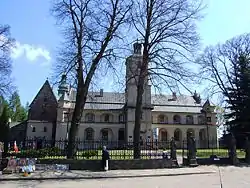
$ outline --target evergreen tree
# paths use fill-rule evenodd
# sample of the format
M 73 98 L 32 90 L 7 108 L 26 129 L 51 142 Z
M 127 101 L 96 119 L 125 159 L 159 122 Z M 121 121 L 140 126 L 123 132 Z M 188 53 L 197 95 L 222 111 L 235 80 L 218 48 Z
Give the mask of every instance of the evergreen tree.
M 8 105 L 6 104 L 4 104 L 2 112 L 0 116 L 0 141 L 4 141 L 8 138 L 9 134 L 9 112 Z
M 236 138 L 238 147 L 244 147 L 244 139 L 247 133 L 250 132 L 250 118 L 249 114 L 250 108 L 250 60 L 247 55 L 241 54 L 233 66 L 232 78 L 231 81 L 230 86 L 232 86 L 227 89 L 228 93 L 224 93 L 227 98 L 229 112 L 225 116 L 227 123 L 229 132 L 233 133 Z
M 20 97 L 18 93 L 19 92 L 14 92 L 11 97 L 9 101 L 10 115 L 13 122 L 19 122 L 23 121 L 27 119 L 27 112 L 25 108 L 21 105 Z

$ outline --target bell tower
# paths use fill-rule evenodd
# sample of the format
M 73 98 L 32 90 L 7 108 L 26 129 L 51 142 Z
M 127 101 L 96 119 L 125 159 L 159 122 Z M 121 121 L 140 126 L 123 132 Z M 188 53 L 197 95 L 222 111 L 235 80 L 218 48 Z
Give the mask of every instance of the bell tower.
M 133 141 L 133 135 L 135 120 L 135 111 L 137 94 L 137 90 L 138 80 L 140 72 L 140 68 L 143 62 L 142 59 L 142 44 L 137 42 L 133 44 L 134 49 L 133 50 L 133 54 L 126 59 L 126 88 L 125 92 L 126 108 L 126 119 L 127 119 L 125 128 L 126 132 L 126 137 L 128 141 Z M 143 108 L 141 116 L 142 121 L 141 126 L 141 135 L 142 139 L 145 139 L 151 137 L 151 112 L 152 108 L 151 101 L 151 87 L 148 82 L 148 76 L 146 76 L 145 79 L 144 86 L 144 90 L 142 104 L 142 108 Z

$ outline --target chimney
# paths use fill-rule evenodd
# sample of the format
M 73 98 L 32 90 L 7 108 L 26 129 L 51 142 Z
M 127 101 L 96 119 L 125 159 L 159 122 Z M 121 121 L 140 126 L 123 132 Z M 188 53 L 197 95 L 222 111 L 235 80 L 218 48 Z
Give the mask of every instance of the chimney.
M 100 97 L 103 97 L 103 89 L 100 89 Z
M 172 94 L 172 98 L 175 102 L 177 100 L 177 96 L 176 92 L 173 92 Z
M 100 90 L 99 94 L 95 95 L 95 97 L 103 97 L 103 89 L 100 89 Z

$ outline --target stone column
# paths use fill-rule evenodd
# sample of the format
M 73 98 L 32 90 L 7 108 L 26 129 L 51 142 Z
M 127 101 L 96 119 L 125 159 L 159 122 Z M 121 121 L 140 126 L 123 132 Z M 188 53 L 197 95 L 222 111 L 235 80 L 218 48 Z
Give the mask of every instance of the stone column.
M 187 141 L 188 153 L 188 162 L 189 166 L 194 167 L 198 166 L 196 158 L 196 145 L 195 138 L 193 136 L 189 136 Z
M 176 144 L 173 136 L 171 139 L 170 145 L 171 149 L 171 153 L 172 167 L 178 167 L 178 164 L 176 150 Z

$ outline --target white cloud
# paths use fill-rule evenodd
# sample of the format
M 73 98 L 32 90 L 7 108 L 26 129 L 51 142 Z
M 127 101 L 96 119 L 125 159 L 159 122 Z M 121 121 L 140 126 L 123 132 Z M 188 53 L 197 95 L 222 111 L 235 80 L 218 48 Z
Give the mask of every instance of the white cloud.
M 25 57 L 28 61 L 33 62 L 34 62 L 41 58 L 44 62 L 40 65 L 45 66 L 46 66 L 50 64 L 51 59 L 50 52 L 46 49 L 42 47 L 37 46 L 28 44 L 23 44 L 19 42 L 15 42 L 14 47 L 12 47 L 11 52 L 11 56 L 14 60 L 15 59 L 22 57 Z M 0 46 L 11 47 L 7 45 L 5 44 L 8 44 L 8 41 L 4 35 L 0 35 Z
M 24 57 L 31 62 L 34 62 L 41 58 L 44 60 L 44 63 L 42 63 L 43 67 L 45 65 L 49 65 L 51 60 L 50 52 L 46 49 L 42 47 L 32 45 L 28 44 L 21 44 L 20 42 L 16 42 L 15 44 L 15 48 L 12 49 L 11 57 L 14 59 L 21 58 L 19 57 Z

